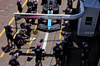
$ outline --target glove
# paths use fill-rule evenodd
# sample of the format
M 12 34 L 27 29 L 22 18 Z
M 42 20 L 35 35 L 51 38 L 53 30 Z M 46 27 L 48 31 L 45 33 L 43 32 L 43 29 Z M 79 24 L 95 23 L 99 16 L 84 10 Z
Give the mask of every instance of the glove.
M 27 39 L 27 37 L 24 38 Z

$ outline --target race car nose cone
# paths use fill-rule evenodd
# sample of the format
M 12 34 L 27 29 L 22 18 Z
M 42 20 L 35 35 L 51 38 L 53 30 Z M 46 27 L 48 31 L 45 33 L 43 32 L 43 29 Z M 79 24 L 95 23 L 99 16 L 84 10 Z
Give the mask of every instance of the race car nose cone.
M 49 7 L 52 7 L 52 5 L 49 5 Z

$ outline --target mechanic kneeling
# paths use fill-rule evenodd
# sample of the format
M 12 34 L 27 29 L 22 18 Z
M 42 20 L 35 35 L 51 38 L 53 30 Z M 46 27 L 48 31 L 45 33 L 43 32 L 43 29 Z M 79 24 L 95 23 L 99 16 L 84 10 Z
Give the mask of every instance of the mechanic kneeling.
M 28 38 L 21 35 L 23 34 L 19 33 L 18 33 L 15 38 L 14 41 L 15 45 L 16 44 L 18 51 L 18 53 L 21 48 L 21 46 L 26 44 L 25 39 Z
M 23 23 L 19 26 L 23 29 L 26 29 L 28 31 L 24 31 L 26 32 L 24 33 L 30 37 L 32 29 L 29 27 L 33 24 L 27 23 Z

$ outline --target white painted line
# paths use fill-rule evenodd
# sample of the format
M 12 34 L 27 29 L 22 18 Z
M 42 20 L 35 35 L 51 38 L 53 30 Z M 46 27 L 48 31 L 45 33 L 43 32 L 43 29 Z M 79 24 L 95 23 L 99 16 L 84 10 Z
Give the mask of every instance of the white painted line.
M 46 47 L 48 37 L 49 33 L 50 32 L 46 32 L 44 42 L 42 48 L 43 49 L 47 48 Z

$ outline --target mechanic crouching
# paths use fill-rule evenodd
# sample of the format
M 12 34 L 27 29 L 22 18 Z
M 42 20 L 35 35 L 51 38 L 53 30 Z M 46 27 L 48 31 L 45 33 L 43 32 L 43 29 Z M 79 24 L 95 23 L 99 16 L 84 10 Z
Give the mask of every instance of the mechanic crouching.
M 25 34 L 29 36 L 30 37 L 32 29 L 31 28 L 32 24 L 28 23 L 23 23 L 19 26 L 23 29 L 26 29 Z
M 21 46 L 26 44 L 26 40 L 24 40 L 28 38 L 28 36 L 21 31 L 16 35 L 16 36 L 14 40 L 15 45 L 16 44 L 18 51 L 19 52 L 21 48 Z

